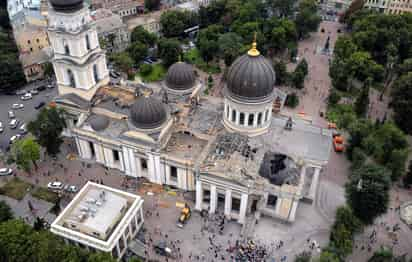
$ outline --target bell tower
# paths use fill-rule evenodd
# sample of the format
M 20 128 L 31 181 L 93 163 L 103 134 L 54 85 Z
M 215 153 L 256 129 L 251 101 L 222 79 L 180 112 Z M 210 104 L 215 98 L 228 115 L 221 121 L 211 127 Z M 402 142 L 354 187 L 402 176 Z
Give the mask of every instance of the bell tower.
M 99 87 L 105 85 L 109 82 L 109 76 L 106 63 L 105 53 L 100 47 L 94 22 L 91 17 L 88 7 L 84 5 L 83 0 L 50 0 L 51 7 L 48 14 L 49 21 L 48 30 L 49 39 L 54 52 L 54 54 L 52 62 L 57 81 L 59 95 L 63 95 L 69 93 L 73 93 L 89 101 L 90 101 Z

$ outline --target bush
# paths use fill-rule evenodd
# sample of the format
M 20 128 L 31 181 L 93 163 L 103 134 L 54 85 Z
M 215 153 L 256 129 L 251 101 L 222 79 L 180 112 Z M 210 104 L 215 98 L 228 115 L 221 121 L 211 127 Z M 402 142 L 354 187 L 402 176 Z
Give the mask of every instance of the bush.
M 306 251 L 305 251 L 297 255 L 296 256 L 294 262 L 310 262 L 311 260 L 311 253 Z
M 139 69 L 140 70 L 140 74 L 144 76 L 146 76 L 150 74 L 152 72 L 153 68 L 151 65 L 147 64 L 142 64 Z
M 352 105 L 342 104 L 338 104 L 336 105 L 328 108 L 327 117 L 327 119 L 331 122 L 332 122 L 336 123 L 339 128 L 344 128 L 344 129 L 348 128 L 351 123 L 355 122 L 357 118 Z
M 341 98 L 341 96 L 337 91 L 333 90 L 332 90 L 329 95 L 328 100 L 328 104 L 330 105 L 334 105 L 338 104 Z
M 11 209 L 9 205 L 4 201 L 0 201 L 0 222 L 3 222 L 9 220 L 13 218 L 13 214 Z
M 293 108 L 297 107 L 297 106 L 299 103 L 299 98 L 296 93 L 293 92 L 293 93 L 287 95 L 285 103 L 286 106 Z

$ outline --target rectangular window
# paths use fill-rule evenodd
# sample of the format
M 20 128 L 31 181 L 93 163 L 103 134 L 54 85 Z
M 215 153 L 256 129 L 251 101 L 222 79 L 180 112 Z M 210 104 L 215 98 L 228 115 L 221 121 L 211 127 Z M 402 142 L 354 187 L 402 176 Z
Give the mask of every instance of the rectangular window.
M 254 114 L 249 114 L 248 121 L 248 126 L 253 126 L 254 118 Z
M 226 111 L 227 115 L 226 116 L 228 120 L 230 116 L 230 111 L 229 106 L 226 106 Z
M 274 208 L 276 207 L 277 199 L 278 199 L 277 196 L 273 195 L 269 195 L 268 197 L 267 204 L 268 207 Z
M 241 199 L 232 197 L 232 211 L 236 211 L 239 212 L 240 210 L 240 200 Z
M 170 166 L 170 180 L 173 181 L 177 181 L 177 168 L 174 166 Z
M 240 117 L 239 122 L 240 125 L 244 125 L 245 119 L 245 114 L 244 113 L 240 113 Z
M 258 115 L 258 125 L 261 125 L 262 121 L 262 113 L 261 111 Z
M 145 159 L 141 159 L 141 167 L 143 171 L 147 170 L 147 160 Z
M 231 120 L 232 122 L 236 122 L 236 111 L 234 110 L 232 110 L 232 119 Z
M 89 146 L 91 154 L 91 157 L 94 157 L 95 156 L 95 152 L 93 143 L 90 141 L 89 142 Z
M 112 150 L 113 154 L 114 161 L 119 161 L 120 160 L 119 151 L 115 150 Z
M 269 110 L 266 110 L 265 113 L 265 120 L 263 121 L 267 122 L 268 120 L 269 114 Z

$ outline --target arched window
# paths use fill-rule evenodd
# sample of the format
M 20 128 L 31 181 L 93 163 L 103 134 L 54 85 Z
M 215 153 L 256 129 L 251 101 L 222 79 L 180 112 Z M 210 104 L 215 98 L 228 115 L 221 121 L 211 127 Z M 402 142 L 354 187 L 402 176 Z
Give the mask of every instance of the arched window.
M 253 126 L 254 118 L 254 114 L 252 113 L 250 113 L 248 119 L 248 126 Z
M 64 43 L 65 54 L 68 55 L 70 55 L 70 51 L 69 47 L 67 43 Z
M 260 125 L 262 124 L 262 114 L 263 116 L 262 112 L 260 112 L 258 113 L 257 124 Z
M 69 80 L 70 86 L 76 88 L 76 84 L 73 72 L 69 69 L 68 68 L 67 72 Z
M 240 117 L 239 122 L 240 125 L 244 125 L 245 119 L 245 114 L 244 113 L 240 113 Z
M 93 73 L 94 79 L 96 83 L 99 81 L 98 69 L 96 64 L 94 64 L 93 67 Z
M 229 119 L 230 115 L 230 110 L 228 105 L 226 105 L 226 118 Z
M 233 108 L 232 113 L 231 120 L 232 122 L 236 122 L 236 112 Z
M 90 50 L 91 49 L 89 36 L 87 33 L 85 37 L 86 41 L 86 46 L 87 50 Z

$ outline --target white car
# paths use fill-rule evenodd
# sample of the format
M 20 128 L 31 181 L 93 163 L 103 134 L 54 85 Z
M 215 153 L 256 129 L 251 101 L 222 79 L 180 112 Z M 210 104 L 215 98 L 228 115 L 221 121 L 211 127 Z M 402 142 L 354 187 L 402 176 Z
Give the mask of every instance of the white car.
M 40 92 L 36 89 L 33 89 L 29 92 L 33 95 L 36 95 Z
M 14 135 L 11 137 L 9 142 L 11 143 L 9 144 L 12 144 L 16 141 L 21 138 L 21 135 L 19 134 L 15 134 L 17 135 Z
M 0 176 L 5 176 L 12 175 L 13 173 L 13 169 L 9 168 L 0 168 Z
M 65 185 L 64 188 L 64 190 L 70 193 L 76 193 L 78 190 L 77 186 L 73 185 Z
M 0 132 L 1 134 L 4 130 L 3 124 L 4 123 L 0 122 Z
M 19 122 L 17 119 L 12 119 L 9 123 L 9 125 L 11 129 L 15 129 L 17 126 Z
M 32 99 L 32 94 L 31 93 L 28 93 L 24 94 L 21 98 L 21 100 L 28 100 Z
M 26 126 L 26 125 L 24 122 L 19 128 L 20 135 L 21 134 L 26 134 L 28 132 Z
M 63 189 L 64 186 L 62 182 L 56 181 L 52 182 L 49 182 L 47 186 L 49 188 L 47 189 L 55 190 L 59 190 Z
M 15 118 L 15 115 L 13 111 L 8 111 L 8 117 L 11 119 Z
M 23 106 L 25 105 L 16 103 L 12 105 L 11 108 L 14 109 L 21 109 L 25 107 Z

